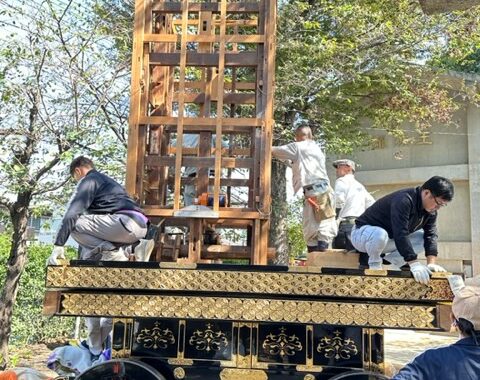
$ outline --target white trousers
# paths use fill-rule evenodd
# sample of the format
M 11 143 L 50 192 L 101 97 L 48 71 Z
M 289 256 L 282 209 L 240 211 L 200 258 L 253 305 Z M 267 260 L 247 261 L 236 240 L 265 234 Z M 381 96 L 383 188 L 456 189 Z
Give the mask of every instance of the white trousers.
M 360 252 L 366 252 L 369 256 L 369 266 L 377 266 L 382 264 L 382 254 L 385 254 L 385 259 L 398 266 L 404 265 L 405 261 L 398 251 L 393 239 L 389 239 L 388 233 L 383 228 L 375 226 L 365 225 L 360 227 L 354 226 L 351 235 L 351 241 L 353 246 Z M 424 246 L 423 230 L 419 230 L 407 236 L 408 237 L 414 250 L 417 255 L 425 251 Z

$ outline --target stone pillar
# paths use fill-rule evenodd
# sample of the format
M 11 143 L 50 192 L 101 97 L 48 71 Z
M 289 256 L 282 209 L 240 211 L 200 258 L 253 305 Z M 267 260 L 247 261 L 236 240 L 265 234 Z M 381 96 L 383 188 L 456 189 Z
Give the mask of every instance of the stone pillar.
M 471 230 L 472 268 L 474 276 L 480 274 L 480 108 L 472 104 L 469 104 L 467 110 L 468 149 L 469 177 L 469 185 L 471 216 Z

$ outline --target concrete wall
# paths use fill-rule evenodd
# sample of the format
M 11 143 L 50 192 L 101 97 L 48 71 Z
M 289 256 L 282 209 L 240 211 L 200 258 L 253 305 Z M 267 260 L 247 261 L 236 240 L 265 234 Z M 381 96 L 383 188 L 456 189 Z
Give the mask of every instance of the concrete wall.
M 480 216 L 478 210 L 480 203 L 480 108 L 473 105 L 462 105 L 453 117 L 458 126 L 433 125 L 429 134 L 422 137 L 414 134 L 408 135 L 416 140 L 411 144 L 402 145 L 384 131 L 367 129 L 378 138 L 377 149 L 355 152 L 350 158 L 361 165 L 356 174 L 357 179 L 364 184 L 376 199 L 401 188 L 418 186 L 433 175 L 445 176 L 453 181 L 455 186 L 455 199 L 439 212 L 439 239 L 440 255 L 444 258 L 462 260 L 467 267 L 473 262 L 473 273 L 480 274 Z M 339 157 L 329 157 L 327 162 L 330 178 L 334 180 L 335 174 L 330 162 Z M 410 125 L 404 125 L 408 129 L 414 129 Z

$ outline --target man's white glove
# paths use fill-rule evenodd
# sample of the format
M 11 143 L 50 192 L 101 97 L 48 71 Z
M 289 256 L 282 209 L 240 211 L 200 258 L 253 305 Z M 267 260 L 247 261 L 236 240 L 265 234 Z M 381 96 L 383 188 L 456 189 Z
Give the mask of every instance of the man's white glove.
M 47 260 L 47 265 L 59 265 L 59 264 L 57 260 L 60 259 L 65 259 L 64 248 L 63 246 L 54 246 L 53 250 L 50 256 Z
M 433 272 L 446 272 L 448 271 L 441 266 L 436 264 L 428 264 L 427 267 Z
M 410 264 L 409 265 L 415 281 L 427 285 L 430 280 L 430 276 L 432 273 L 428 267 L 422 263 L 421 263 L 417 261 Z

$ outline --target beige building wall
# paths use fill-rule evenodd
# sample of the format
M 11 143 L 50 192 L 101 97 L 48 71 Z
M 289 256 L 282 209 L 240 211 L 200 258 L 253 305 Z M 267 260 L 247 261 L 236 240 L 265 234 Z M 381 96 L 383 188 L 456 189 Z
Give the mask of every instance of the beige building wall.
M 428 134 L 420 136 L 411 133 L 414 143 L 402 145 L 384 131 L 368 130 L 377 136 L 377 148 L 373 150 L 355 152 L 350 158 L 360 165 L 355 177 L 363 183 L 376 199 L 398 189 L 418 186 L 434 175 L 440 175 L 451 179 L 455 186 L 455 196 L 453 201 L 439 212 L 439 254 L 444 260 L 462 260 L 467 274 L 480 274 L 480 217 L 479 213 L 480 201 L 480 108 L 470 104 L 463 104 L 454 116 L 457 126 L 434 125 Z M 336 178 L 331 162 L 338 157 L 328 157 L 330 179 Z M 405 124 L 406 129 L 414 128 Z

